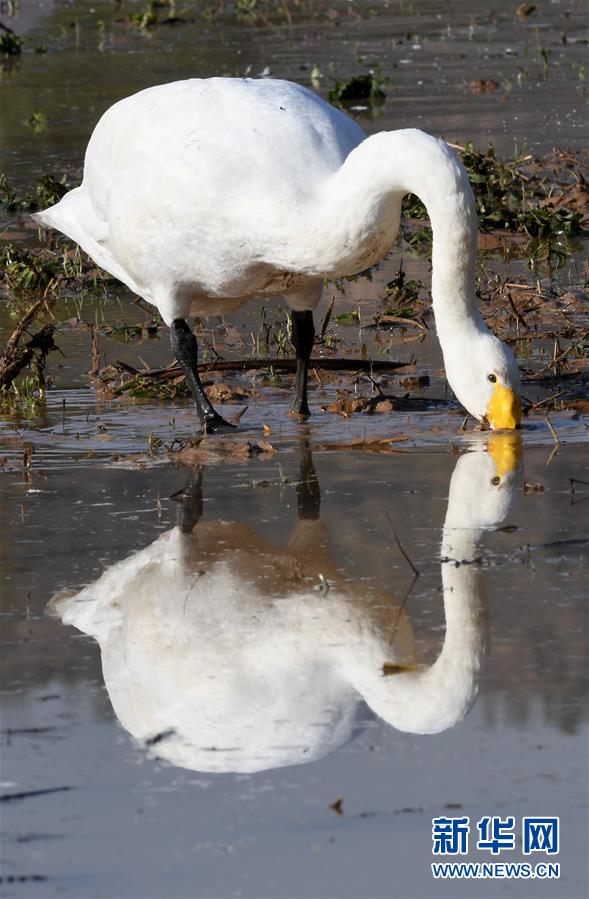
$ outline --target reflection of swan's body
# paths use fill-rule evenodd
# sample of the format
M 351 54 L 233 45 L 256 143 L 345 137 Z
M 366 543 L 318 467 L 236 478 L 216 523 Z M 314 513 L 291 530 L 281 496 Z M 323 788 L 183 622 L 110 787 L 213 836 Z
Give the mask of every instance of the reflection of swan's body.
M 474 560 L 481 531 L 502 521 L 509 504 L 511 474 L 496 483 L 498 467 L 492 454 L 478 451 L 459 458 L 452 480 L 442 547 L 442 572 L 446 626 L 445 646 L 432 668 L 417 668 L 410 625 L 389 596 L 369 591 L 368 585 L 346 581 L 334 568 L 325 527 L 318 518 L 299 520 L 287 549 L 275 549 L 242 525 L 200 522 L 190 534 L 177 527 L 159 537 L 152 545 L 108 569 L 99 580 L 72 597 L 54 600 L 53 605 L 62 619 L 97 639 L 101 647 L 105 682 L 116 713 L 125 728 L 142 741 L 163 733 L 153 750 L 172 763 L 202 771 L 254 771 L 317 759 L 341 745 L 353 732 L 357 704 L 361 698 L 384 720 L 403 731 L 438 733 L 464 716 L 474 697 L 483 641 L 481 621 L 481 574 L 476 565 L 455 564 Z M 332 585 L 327 592 L 316 589 L 321 572 Z M 385 663 L 396 672 L 388 677 L 382 673 Z

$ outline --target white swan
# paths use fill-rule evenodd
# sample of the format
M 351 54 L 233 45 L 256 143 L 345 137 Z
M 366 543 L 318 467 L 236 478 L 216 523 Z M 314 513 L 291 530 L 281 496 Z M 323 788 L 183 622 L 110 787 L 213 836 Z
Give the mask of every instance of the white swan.
M 410 622 L 390 596 L 343 577 L 331 553 L 326 526 L 317 518 L 319 498 L 297 525 L 287 548 L 274 547 L 243 525 L 201 521 L 194 529 L 175 527 L 145 549 L 109 568 L 97 581 L 75 595 L 54 598 L 50 605 L 55 614 L 100 642 L 105 683 L 117 717 L 133 736 L 144 742 L 164 734 L 150 751 L 177 765 L 202 771 L 253 771 L 312 761 L 338 748 L 353 734 L 360 699 L 391 726 L 415 733 L 438 733 L 464 717 L 475 697 L 484 641 L 482 570 L 474 563 L 482 530 L 497 525 L 507 513 L 512 497 L 517 454 L 506 435 L 494 435 L 490 451 L 469 453 L 459 459 L 452 477 L 442 544 L 442 575 L 446 629 L 443 649 L 431 668 L 418 667 Z M 325 575 L 332 586 L 324 596 L 316 589 L 319 572 Z M 383 675 L 385 663 L 399 673 Z
M 476 218 L 474 200 L 466 171 L 447 144 L 415 129 L 382 133 L 367 138 L 354 122 L 304 87 L 286 81 L 214 78 L 189 80 L 150 88 L 117 103 L 102 116 L 88 144 L 82 185 L 66 194 L 59 203 L 33 217 L 44 226 L 57 228 L 74 240 L 100 265 L 157 308 L 170 328 L 173 351 L 184 370 L 203 426 L 210 430 L 226 425 L 204 396 L 198 375 L 196 340 L 185 320 L 191 315 L 225 314 L 255 296 L 284 296 L 292 312 L 293 342 L 298 360 L 292 412 L 307 414 L 306 374 L 314 336 L 312 312 L 321 297 L 323 278 L 357 273 L 379 260 L 391 247 L 398 232 L 402 197 L 412 191 L 424 201 L 433 227 L 432 295 L 437 329 L 449 382 L 461 403 L 478 420 L 486 419 L 493 428 L 516 428 L 521 416 L 519 371 L 511 351 L 487 330 L 479 311 L 475 294 Z

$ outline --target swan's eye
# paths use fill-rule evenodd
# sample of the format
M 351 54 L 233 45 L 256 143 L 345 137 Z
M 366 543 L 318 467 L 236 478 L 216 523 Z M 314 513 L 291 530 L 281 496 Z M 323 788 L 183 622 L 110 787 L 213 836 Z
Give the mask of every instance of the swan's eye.
M 498 486 L 501 482 L 501 478 L 498 476 L 496 476 L 491 479 L 491 484 L 494 486 Z
M 488 381 L 495 383 L 497 380 L 497 378 L 495 374 L 492 373 L 488 375 Z

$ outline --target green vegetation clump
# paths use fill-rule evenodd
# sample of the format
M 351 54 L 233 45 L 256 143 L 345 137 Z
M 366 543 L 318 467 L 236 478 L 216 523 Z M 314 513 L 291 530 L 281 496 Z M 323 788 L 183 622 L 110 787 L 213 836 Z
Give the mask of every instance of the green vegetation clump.
M 583 218 L 582 214 L 561 204 L 561 195 L 557 196 L 550 202 L 555 182 L 540 171 L 533 171 L 541 166 L 541 161 L 529 156 L 519 156 L 507 163 L 498 161 L 491 145 L 485 154 L 474 150 L 472 143 L 468 143 L 461 153 L 461 159 L 467 171 L 475 194 L 479 231 L 488 232 L 500 229 L 510 233 L 524 233 L 533 238 L 555 238 L 562 235 L 570 236 L 581 231 Z M 407 218 L 422 219 L 427 217 L 427 211 L 419 198 L 409 194 L 403 201 L 403 213 Z
M 81 180 L 81 171 L 75 170 L 57 176 L 49 173 L 39 176 L 36 180 L 36 186 L 22 195 L 18 194 L 4 174 L 0 172 L 0 204 L 9 212 L 31 212 L 51 206 L 58 202 L 67 192 L 80 184 Z
M 0 248 L 0 267 L 3 271 L 5 280 L 12 291 L 50 289 L 58 280 L 62 270 L 62 261 L 57 255 L 50 251 L 33 251 L 22 247 L 16 248 L 11 242 Z
M 528 174 L 523 167 L 533 159 L 529 156 L 519 157 L 508 163 L 502 163 L 496 159 L 494 150 L 491 145 L 485 154 L 476 152 L 470 142 L 461 156 L 475 193 L 480 229 L 488 232 L 499 228 L 512 233 L 525 233 L 532 237 L 555 237 L 563 233 L 569 235 L 578 231 L 582 218 L 581 214 L 550 204 L 541 207 L 540 203 L 549 197 L 554 184 L 538 173 Z
M 533 258 L 556 258 L 557 263 L 565 260 L 571 239 L 587 231 L 587 205 L 589 190 L 575 155 L 556 151 L 545 159 L 537 159 L 530 155 L 517 154 L 513 160 L 506 162 L 498 161 L 492 146 L 484 153 L 476 152 L 470 142 L 463 148 L 457 148 L 468 173 L 475 196 L 479 233 L 502 232 L 506 238 L 522 235 L 528 240 Z M 414 222 L 405 232 L 405 239 L 417 253 L 429 251 L 432 236 L 429 226 L 415 228 L 415 220 L 427 219 L 427 211 L 419 198 L 410 194 L 403 200 L 403 217 Z
M 11 295 L 42 291 L 46 294 L 59 292 L 63 288 L 98 290 L 101 283 L 111 277 L 101 271 L 90 258 L 81 253 L 80 248 L 72 249 L 64 242 L 52 249 L 48 248 L 33 249 L 23 246 L 17 247 L 10 242 L 0 247 L 0 269 L 3 275 L 4 287 Z
M 38 133 L 46 130 L 48 122 L 47 116 L 43 113 L 39 111 L 33 111 L 26 123 L 27 125 L 33 132 Z
M 386 292 L 384 313 L 404 317 L 410 319 L 415 317 L 416 313 L 415 306 L 419 299 L 420 291 L 424 290 L 424 285 L 422 281 L 418 280 L 407 279 L 402 263 L 394 278 L 386 284 Z
M 354 75 L 346 81 L 336 81 L 328 94 L 328 102 L 337 104 L 362 100 L 373 103 L 383 100 L 386 96 L 384 89 L 386 81 L 383 77 L 379 67 L 365 74 Z
M 149 0 L 143 9 L 134 11 L 129 14 L 129 23 L 133 26 L 142 29 L 147 29 L 154 28 L 159 22 L 158 9 L 162 4 L 157 2 L 157 0 Z
M 172 381 L 165 381 L 138 376 L 127 380 L 121 378 L 118 386 L 110 387 L 112 396 L 117 397 L 125 396 L 135 400 L 175 400 L 188 397 L 189 393 L 182 375 Z
M 23 39 L 20 37 L 13 31 L 5 26 L 2 26 L 2 30 L 0 30 L 0 56 L 13 56 L 20 55 L 22 51 Z

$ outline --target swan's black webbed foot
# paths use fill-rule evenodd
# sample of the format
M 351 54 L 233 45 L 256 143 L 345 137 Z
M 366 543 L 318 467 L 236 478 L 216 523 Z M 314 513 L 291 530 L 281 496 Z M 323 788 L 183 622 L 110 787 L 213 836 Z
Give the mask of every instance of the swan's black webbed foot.
M 307 420 L 311 414 L 306 399 L 301 403 L 296 397 L 292 402 L 288 412 L 289 415 L 297 418 L 303 421 Z
M 201 423 L 204 434 L 222 434 L 236 429 L 237 426 L 227 421 L 215 411 L 213 415 L 205 414 L 201 419 Z

